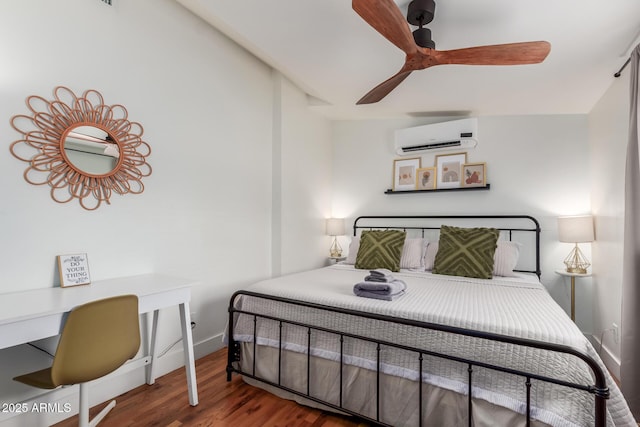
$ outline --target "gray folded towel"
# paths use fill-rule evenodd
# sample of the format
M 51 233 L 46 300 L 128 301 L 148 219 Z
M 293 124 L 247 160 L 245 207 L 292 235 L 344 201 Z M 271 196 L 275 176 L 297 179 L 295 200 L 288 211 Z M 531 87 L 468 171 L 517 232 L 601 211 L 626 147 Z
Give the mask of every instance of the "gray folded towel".
M 365 281 L 357 283 L 353 289 L 355 295 L 362 297 L 365 297 L 390 301 L 404 294 L 407 285 L 401 280 L 396 279 L 391 282 L 387 282 L 383 283 L 379 282 Z
M 375 270 L 370 270 L 369 275 L 365 277 L 364 281 L 377 282 L 381 282 L 386 283 L 394 281 L 395 279 L 392 274 L 392 271 L 385 269 L 377 269 Z

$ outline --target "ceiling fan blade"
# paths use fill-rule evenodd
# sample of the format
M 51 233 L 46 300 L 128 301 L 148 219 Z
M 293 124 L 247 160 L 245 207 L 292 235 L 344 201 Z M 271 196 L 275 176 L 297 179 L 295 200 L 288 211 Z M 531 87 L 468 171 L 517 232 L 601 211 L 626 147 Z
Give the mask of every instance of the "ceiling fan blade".
M 358 105 L 375 103 L 381 100 L 385 97 L 403 81 L 411 74 L 412 70 L 406 70 L 404 67 L 400 72 L 388 79 L 374 88 L 370 91 L 356 103 Z
M 361 16 L 366 22 L 387 39 L 406 53 L 416 53 L 418 49 L 411 32 L 408 23 L 396 4 L 393 0 L 352 0 L 352 9 Z
M 538 41 L 534 42 L 528 42 L 482 46 L 444 51 L 432 51 L 432 55 L 437 63 L 432 65 L 452 64 L 471 65 L 513 65 L 536 64 L 544 61 L 550 51 L 551 45 L 545 41 Z

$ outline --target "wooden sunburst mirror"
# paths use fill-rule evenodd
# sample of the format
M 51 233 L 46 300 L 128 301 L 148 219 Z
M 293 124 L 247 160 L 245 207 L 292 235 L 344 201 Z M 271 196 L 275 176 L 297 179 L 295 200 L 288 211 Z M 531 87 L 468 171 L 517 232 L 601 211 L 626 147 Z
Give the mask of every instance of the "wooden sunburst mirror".
M 25 181 L 35 185 L 49 184 L 51 196 L 56 202 L 65 203 L 77 198 L 84 209 L 95 210 L 105 201 L 109 205 L 111 194 L 140 194 L 145 190 L 141 179 L 150 175 L 152 170 L 146 159 L 152 153 L 149 144 L 142 140 L 143 128 L 139 123 L 130 121 L 125 107 L 119 104 L 107 105 L 99 91 L 88 90 L 78 97 L 68 87 L 59 86 L 54 89 L 54 99 L 50 100 L 35 95 L 28 97 L 26 103 L 32 115 L 17 115 L 11 118 L 11 126 L 24 137 L 12 143 L 9 150 L 15 157 L 30 164 L 24 172 Z

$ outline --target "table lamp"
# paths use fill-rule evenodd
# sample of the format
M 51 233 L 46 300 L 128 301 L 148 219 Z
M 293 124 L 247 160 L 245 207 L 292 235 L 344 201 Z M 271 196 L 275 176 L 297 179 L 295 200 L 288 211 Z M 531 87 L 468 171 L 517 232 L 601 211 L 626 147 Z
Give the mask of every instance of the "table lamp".
M 343 218 L 328 218 L 326 221 L 326 234 L 332 236 L 333 240 L 332 244 L 330 248 L 330 257 L 337 258 L 342 256 L 342 249 L 338 242 L 337 237 L 345 234 L 345 224 Z
M 588 214 L 583 216 L 567 216 L 558 218 L 558 237 L 560 242 L 571 243 L 576 245 L 565 259 L 566 270 L 568 273 L 587 274 L 587 268 L 591 265 L 579 248 L 578 243 L 594 242 L 594 230 L 593 217 Z

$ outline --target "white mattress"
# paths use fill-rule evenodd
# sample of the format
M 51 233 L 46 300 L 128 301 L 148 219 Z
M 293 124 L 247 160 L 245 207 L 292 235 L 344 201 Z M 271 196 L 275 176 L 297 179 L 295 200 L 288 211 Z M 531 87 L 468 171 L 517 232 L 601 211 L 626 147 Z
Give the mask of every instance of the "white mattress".
M 572 346 L 600 361 L 594 349 L 576 326 L 553 300 L 535 275 L 518 274 L 515 278 L 499 277 L 489 280 L 444 276 L 421 272 L 402 271 L 393 275 L 407 282 L 407 291 L 402 297 L 390 302 L 358 297 L 353 294 L 353 285 L 362 280 L 366 272 L 347 265 L 337 265 L 264 281 L 251 286 L 248 290 L 319 304 L 550 342 Z M 501 361 L 511 367 L 557 378 L 560 372 L 563 380 L 585 384 L 592 382 L 590 372 L 584 363 L 575 357 L 466 337 L 338 315 L 279 303 L 259 301 L 255 298 L 243 296 L 240 304 L 243 309 L 407 345 L 460 356 L 470 356 L 488 363 Z M 533 417 L 551 425 L 560 426 L 578 426 L 593 425 L 593 396 L 585 392 L 534 381 L 532 388 Z M 473 395 L 523 414 L 526 409 L 524 379 L 475 367 L 473 381 Z M 422 376 L 424 382 L 462 393 L 467 393 L 467 365 L 426 356 Z M 383 372 L 415 380 L 419 378 L 417 355 L 382 346 L 381 367 Z M 375 370 L 376 362 L 376 345 L 346 339 L 344 347 L 345 363 Z M 636 426 L 625 401 L 612 379 L 607 377 L 612 397 L 607 403 L 609 426 Z M 340 356 L 339 339 L 334 335 L 313 332 L 311 354 L 337 361 Z M 305 353 L 308 339 L 307 330 L 286 325 L 283 329 L 283 348 Z M 278 347 L 279 327 L 274 321 L 258 320 L 258 344 Z M 253 317 L 239 316 L 233 336 L 238 341 L 253 342 Z

